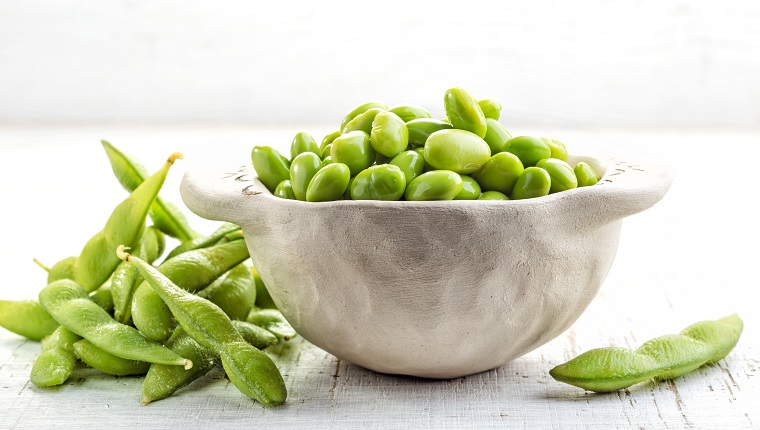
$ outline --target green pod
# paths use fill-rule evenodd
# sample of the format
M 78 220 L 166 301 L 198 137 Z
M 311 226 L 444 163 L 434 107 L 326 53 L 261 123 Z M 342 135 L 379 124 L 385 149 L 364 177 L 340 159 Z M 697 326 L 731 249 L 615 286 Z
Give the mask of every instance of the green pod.
M 376 108 L 372 108 L 358 115 L 342 128 L 342 133 L 344 135 L 353 131 L 363 131 L 369 135 L 372 129 L 372 125 L 376 116 L 380 113 L 385 112 L 385 109 Z
M 481 188 L 477 181 L 471 177 L 464 175 L 460 175 L 463 182 L 462 189 L 456 197 L 454 197 L 454 200 L 476 200 L 480 197 L 481 193 Z
M 486 119 L 487 129 L 484 139 L 490 147 L 492 155 L 494 154 L 505 151 L 507 141 L 512 138 L 511 134 L 504 128 L 504 126 L 495 119 L 488 118 Z
M 505 194 L 498 191 L 487 191 L 482 193 L 478 199 L 479 200 L 509 200 L 509 197 Z
M 519 136 L 508 140 L 505 147 L 505 151 L 516 154 L 525 168 L 535 166 L 537 162 L 545 158 L 551 158 L 551 150 L 548 144 L 538 137 L 528 136 Z
M 290 173 L 289 169 L 290 165 L 290 161 L 276 150 L 268 146 L 255 146 L 252 151 L 251 156 L 253 166 L 260 181 L 268 188 L 270 192 L 273 192 L 279 183 L 290 178 Z
M 276 309 L 277 307 L 272 298 L 260 276 L 258 272 L 252 265 L 250 269 L 253 275 L 255 281 L 256 287 L 256 296 L 255 307 L 262 308 L 271 308 Z
M 297 200 L 305 200 L 306 191 L 311 180 L 316 173 L 322 166 L 322 161 L 316 153 L 307 152 L 298 155 L 291 161 L 290 170 L 290 182 L 293 193 Z
M 353 109 L 346 115 L 342 121 L 340 128 L 342 131 L 346 126 L 346 125 L 356 117 L 370 109 L 387 110 L 387 105 L 381 102 L 374 101 L 370 101 L 362 104 L 358 106 Z
M 472 175 L 478 182 L 481 187 L 482 191 L 498 191 L 506 195 L 511 194 L 517 180 L 523 172 L 524 168 L 519 158 L 514 154 L 507 152 L 500 152 L 492 156 L 480 169 Z
M 190 227 L 185 215 L 176 207 L 177 206 L 157 196 L 150 208 L 149 213 L 155 227 L 164 233 L 181 241 L 191 240 L 199 235 Z M 140 162 L 123 153 L 105 140 L 101 141 L 112 168 L 114 174 L 124 189 L 131 193 L 149 176 L 148 171 Z
M 107 314 L 112 315 L 114 310 L 114 304 L 112 291 L 110 282 L 107 282 L 99 288 L 93 292 L 89 294 L 90 300 L 104 310 Z
M 421 151 L 408 150 L 396 155 L 389 163 L 400 168 L 404 175 L 407 185 L 415 178 L 423 173 L 425 162 L 423 154 L 425 150 Z
M 73 344 L 82 338 L 64 327 L 59 326 L 53 333 L 42 341 L 42 351 L 32 365 L 32 369 L 30 375 L 30 381 L 35 385 L 39 387 L 50 387 L 63 384 L 70 376 L 76 364 L 77 358 L 74 351 Z
M 478 171 L 491 157 L 490 147 L 483 139 L 468 131 L 456 129 L 450 130 L 442 130 L 432 134 L 427 140 L 424 149 L 424 158 L 435 170 L 450 170 L 460 174 L 468 174 Z
M 341 198 L 346 190 L 351 177 L 350 169 L 347 165 L 339 162 L 335 162 L 325 166 L 315 174 L 307 189 L 306 197 L 306 201 L 311 202 L 321 202 L 337 200 Z
M 220 308 L 207 300 L 194 295 L 180 288 L 151 265 L 138 258 L 125 253 L 121 247 L 118 252 L 120 258 L 136 265 L 145 279 L 168 306 L 181 327 L 202 346 L 212 350 L 220 355 L 224 369 L 230 379 L 240 391 L 265 405 L 278 405 L 286 402 L 287 392 L 282 376 L 276 366 L 268 356 L 245 341 L 235 328 L 230 320 Z
M 580 162 L 576 164 L 573 170 L 575 175 L 577 179 L 578 187 L 582 187 L 594 185 L 599 181 L 596 174 L 592 167 L 588 164 L 584 162 Z
M 435 170 L 424 173 L 416 178 L 406 187 L 405 196 L 406 200 L 411 201 L 451 200 L 458 195 L 462 188 L 463 184 L 461 176 L 455 172 L 446 170 Z
M 95 369 L 108 374 L 116 376 L 144 375 L 149 371 L 150 363 L 146 362 L 126 359 L 111 354 L 99 348 L 87 340 L 83 339 L 73 343 L 73 350 L 82 362 Z
M 422 118 L 408 121 L 406 125 L 408 132 L 408 137 L 409 145 L 415 147 L 425 146 L 424 145 L 430 135 L 438 131 L 453 128 L 451 124 L 437 119 L 427 118 Z
M 245 341 L 256 348 L 260 349 L 264 349 L 279 343 L 280 339 L 275 333 L 257 325 L 241 320 L 232 320 L 232 324 Z
M 42 307 L 38 301 L 34 300 L 16 301 L 0 300 L 0 326 L 10 331 L 32 340 L 39 341 L 53 333 L 59 325 L 57 321 Z
M 404 194 L 406 183 L 404 172 L 398 166 L 391 164 L 383 164 L 369 167 L 361 172 L 351 181 L 350 190 L 350 195 L 353 200 L 376 200 L 395 201 L 400 199 Z
M 354 176 L 374 163 L 375 157 L 375 151 L 370 142 L 370 135 L 362 131 L 353 131 L 342 135 L 333 141 L 331 149 L 331 156 L 334 163 L 341 163 L 346 165 L 350 171 L 350 176 Z
M 550 193 L 555 193 L 564 191 L 578 187 L 578 182 L 572 167 L 564 161 L 554 158 L 548 158 L 538 162 L 536 167 L 542 168 L 550 174 L 551 182 Z
M 320 154 L 319 147 L 313 137 L 309 133 L 305 132 L 300 132 L 295 135 L 292 141 L 291 146 L 291 163 L 298 155 L 302 153 L 309 152 L 316 154 Z
M 342 134 L 340 129 L 335 131 L 325 136 L 324 137 L 319 147 L 320 153 L 324 155 L 323 156 L 324 158 L 325 149 L 327 145 L 331 144 L 333 140 Z M 329 154 L 329 150 L 327 153 Z
M 371 129 L 370 136 L 370 142 L 373 149 L 378 153 L 391 158 L 405 150 L 408 145 L 408 131 L 404 121 L 394 113 L 390 112 L 379 112 L 374 118 Z
M 478 101 L 478 104 L 482 111 L 486 119 L 500 120 L 499 119 L 501 115 L 502 107 L 501 103 L 497 101 L 489 99 L 483 99 Z
M 412 104 L 403 104 L 394 106 L 388 109 L 388 111 L 393 113 L 400 117 L 404 122 L 408 122 L 416 119 L 425 118 L 432 118 L 432 116 L 427 110 L 420 106 Z
M 288 340 L 297 336 L 297 333 L 290 324 L 284 317 L 280 311 L 276 309 L 257 309 L 253 308 L 245 320 L 247 322 L 267 330 L 276 335 L 279 339 Z
M 63 259 L 54 264 L 48 271 L 47 283 L 48 284 L 61 279 L 69 279 L 74 280 L 76 276 L 78 257 L 72 256 Z
M 549 373 L 556 380 L 588 390 L 601 393 L 617 391 L 648 380 L 667 380 L 683 375 L 706 364 L 712 364 L 724 358 L 737 344 L 743 330 L 743 323 L 738 315 L 734 314 L 717 320 L 698 322 L 686 328 L 677 335 L 665 335 L 648 341 L 636 350 L 624 348 L 601 348 L 590 350 L 565 363 L 552 368 Z
M 42 305 L 59 324 L 76 334 L 88 340 L 100 348 L 120 357 L 130 359 L 172 365 L 179 365 L 188 368 L 192 367 L 192 362 L 181 357 L 172 352 L 159 343 L 150 341 L 142 336 L 137 330 L 132 327 L 116 322 L 107 312 L 91 301 L 85 289 L 74 282 L 69 280 L 60 280 L 46 286 L 39 294 L 39 300 Z
M 256 298 L 256 284 L 253 274 L 246 263 L 242 263 L 233 268 L 223 276 L 218 279 L 208 287 L 199 292 L 198 295 L 210 301 L 220 307 L 228 316 L 231 320 L 244 320 L 255 304 Z
M 162 186 L 170 168 L 177 159 L 181 158 L 181 154 L 176 153 L 171 155 L 162 168 L 142 183 L 121 203 L 116 207 L 107 221 L 105 227 L 86 243 L 78 258 L 76 278 L 77 283 L 88 291 L 93 291 L 102 285 L 112 274 L 120 262 L 115 256 L 112 250 L 122 243 L 131 247 L 136 246 L 143 231 L 148 211 Z
M 452 88 L 447 90 L 444 96 L 444 106 L 448 120 L 455 129 L 466 130 L 473 133 L 481 138 L 485 137 L 487 129 L 486 119 L 483 112 L 478 103 L 471 95 L 461 88 Z
M 192 293 L 206 288 L 221 276 L 233 268 L 249 258 L 248 248 L 244 240 L 236 240 L 211 247 L 186 252 L 163 262 L 157 270 L 181 288 Z M 135 291 L 132 303 L 132 320 L 135 326 L 147 338 L 156 341 L 165 341 L 175 329 L 176 323 L 169 308 L 160 297 L 151 287 L 147 280 L 143 280 Z
M 187 242 L 183 242 L 167 254 L 166 260 L 170 259 L 184 252 L 204 248 L 215 245 L 226 236 L 234 232 L 241 230 L 240 226 L 232 223 L 224 223 L 208 236 L 202 236 Z
M 156 364 L 151 365 L 143 381 L 141 403 L 146 404 L 169 397 L 177 391 L 204 375 L 213 368 L 218 357 L 214 352 L 201 346 L 179 326 L 166 343 L 167 347 L 177 354 L 192 360 L 194 364 L 192 368 L 188 370 L 175 366 Z
M 549 194 L 551 186 L 551 178 L 548 172 L 542 168 L 533 166 L 525 169 L 516 181 L 512 194 L 512 199 L 516 200 L 533 198 L 545 196 Z
M 111 278 L 110 287 L 110 291 L 112 295 L 114 319 L 121 323 L 125 324 L 131 319 L 131 314 L 130 310 L 134 291 L 139 284 L 140 279 L 137 270 L 126 263 L 122 262 L 116 268 Z M 134 253 L 147 261 L 152 262 L 156 260 L 163 253 L 164 243 L 165 243 L 163 233 L 155 227 L 149 226 L 144 232 L 137 247 L 135 248 Z
M 564 143 L 552 138 L 544 137 L 539 138 L 549 145 L 551 153 L 551 158 L 559 159 L 563 161 L 567 161 L 568 157 L 568 151 Z
M 284 180 L 277 186 L 273 194 L 274 196 L 285 199 L 297 200 L 290 180 Z

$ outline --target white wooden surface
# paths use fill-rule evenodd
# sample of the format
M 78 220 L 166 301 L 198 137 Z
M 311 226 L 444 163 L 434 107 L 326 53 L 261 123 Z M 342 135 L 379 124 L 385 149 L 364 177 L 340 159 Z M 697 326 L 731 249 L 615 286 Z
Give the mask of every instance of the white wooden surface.
M 332 0 L 272 2 L 169 0 L 160 2 L 76 0 L 39 0 L 31 2 L 0 0 L 0 122 L 57 121 L 242 121 L 252 124 L 312 120 L 331 122 L 365 99 L 382 99 L 389 103 L 414 102 L 439 109 L 445 88 L 462 85 L 479 98 L 493 97 L 506 104 L 510 123 L 597 126 L 760 126 L 760 3 L 752 0 L 648 0 L 532 1 L 528 2 L 387 0 L 379 4 Z
M 673 129 L 656 131 L 541 129 L 536 131 L 563 139 L 571 149 L 581 152 L 658 157 L 673 163 L 678 176 L 668 195 L 654 207 L 625 221 L 615 264 L 599 294 L 579 320 L 562 336 L 499 369 L 442 382 L 376 374 L 337 359 L 299 339 L 278 351 L 270 351 L 284 373 L 290 396 L 284 407 L 266 409 L 244 397 L 218 372 L 171 398 L 146 406 L 139 405 L 141 379 L 104 376 L 79 368 L 69 382 L 56 389 L 38 389 L 27 380 L 30 368 L 40 346 L 0 330 L 0 429 L 48 428 L 56 425 L 66 428 L 401 428 L 659 428 L 732 429 L 760 427 L 760 382 L 758 375 L 757 263 L 759 234 L 754 164 L 760 154 L 760 132 L 689 131 Z M 100 229 L 111 209 L 125 194 L 112 177 L 98 139 L 103 138 L 134 154 L 154 170 L 170 152 L 180 150 L 186 158 L 173 169 L 162 194 L 179 204 L 177 185 L 184 169 L 210 164 L 231 165 L 246 163 L 251 146 L 266 143 L 286 149 L 296 129 L 292 126 L 269 129 L 234 127 L 121 128 L 105 126 L 90 128 L 0 127 L 0 214 L 4 246 L 0 247 L 0 297 L 7 299 L 35 298 L 46 277 L 31 261 L 34 256 L 48 263 L 79 252 L 86 238 Z M 725 360 L 669 382 L 642 384 L 614 394 L 598 395 L 558 383 L 548 376 L 548 369 L 588 349 L 611 345 L 636 347 L 649 338 L 677 331 L 697 320 L 717 318 L 736 311 L 745 320 L 745 331 L 736 349 Z M 192 223 L 206 232 L 217 225 L 191 216 Z M 333 124 L 302 127 L 318 135 L 330 131 Z

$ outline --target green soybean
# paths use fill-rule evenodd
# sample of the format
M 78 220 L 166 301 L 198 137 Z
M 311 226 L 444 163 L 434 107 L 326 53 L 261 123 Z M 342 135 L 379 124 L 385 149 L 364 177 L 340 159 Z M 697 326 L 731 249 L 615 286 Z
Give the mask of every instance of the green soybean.
M 564 161 L 554 158 L 548 158 L 538 162 L 536 167 L 542 168 L 550 174 L 551 182 L 550 193 L 555 193 L 564 191 L 578 187 L 578 182 L 572 167 Z
M 81 339 L 73 344 L 73 349 L 79 359 L 89 366 L 95 369 L 108 374 L 116 376 L 143 375 L 147 373 L 151 364 L 143 361 L 132 360 L 119 357 L 109 353 L 96 346 L 86 339 Z M 172 366 L 176 368 L 181 368 L 177 366 Z
M 297 155 L 291 162 L 290 169 L 290 182 L 293 193 L 297 200 L 305 200 L 307 190 L 309 183 L 318 170 L 322 167 L 322 161 L 316 153 L 310 152 L 305 152 Z
M 512 194 L 512 199 L 516 200 L 533 198 L 545 196 L 549 194 L 551 186 L 551 178 L 548 172 L 542 168 L 533 166 L 525 169 L 516 181 Z
M 121 323 L 125 324 L 131 319 L 131 314 L 130 310 L 134 291 L 139 284 L 140 279 L 137 270 L 126 263 L 122 262 L 116 268 L 111 278 L 110 289 L 112 294 L 114 313 L 114 319 Z M 152 263 L 162 254 L 163 244 L 163 233 L 157 229 L 151 226 L 146 229 L 141 238 L 139 243 L 134 252 L 142 258 Z
M 450 170 L 460 174 L 469 174 L 477 171 L 490 159 L 491 153 L 488 144 L 480 137 L 468 131 L 456 129 L 444 130 L 433 133 L 427 140 L 424 147 L 424 158 L 435 170 Z
M 535 164 L 542 159 L 551 157 L 551 150 L 548 144 L 540 138 L 531 136 L 519 136 L 508 140 L 505 147 L 505 151 L 512 153 L 518 156 L 525 168 L 537 165 Z
M 328 144 L 322 149 L 321 150 L 320 156 L 322 160 L 324 160 L 328 157 L 329 157 L 331 153 L 332 143 L 332 142 Z
M 290 165 L 290 161 L 276 150 L 268 146 L 255 146 L 252 151 L 251 156 L 253 166 L 257 174 L 259 180 L 268 188 L 270 192 L 273 192 L 279 183 L 290 178 L 290 173 L 289 169 Z
M 469 131 L 481 138 L 485 136 L 487 129 L 486 119 L 482 110 L 477 101 L 468 93 L 463 89 L 458 87 L 447 90 L 444 96 L 444 106 L 448 120 L 454 128 Z
M 400 168 L 404 175 L 407 185 L 415 178 L 423 173 L 425 164 L 424 158 L 422 154 L 424 151 L 407 150 L 397 155 L 388 163 Z
M 143 276 L 169 307 L 182 328 L 202 346 L 210 349 L 219 354 L 226 373 L 235 386 L 246 395 L 266 405 L 279 405 L 286 401 L 287 391 L 282 377 L 278 369 L 268 356 L 246 342 L 237 331 L 231 321 L 221 309 L 209 301 L 189 293 L 175 285 L 155 268 L 140 259 L 125 253 L 122 246 L 116 251 L 120 258 L 136 265 Z
M 404 122 L 408 122 L 412 120 L 423 118 L 432 118 L 431 114 L 427 110 L 420 106 L 412 104 L 404 104 L 400 105 L 395 105 L 387 110 L 399 116 Z
M 342 135 L 333 141 L 331 149 L 331 156 L 334 163 L 341 163 L 346 165 L 350 171 L 350 176 L 354 176 L 374 163 L 375 157 L 375 151 L 370 142 L 370 135 L 362 131 L 353 131 Z
M 482 166 L 480 170 L 472 174 L 472 177 L 477 180 L 483 191 L 497 191 L 507 195 L 511 194 L 515 184 L 524 170 L 522 163 L 516 155 L 508 152 L 501 152 L 494 155 Z
M 391 164 L 381 164 L 372 166 L 362 171 L 351 181 L 350 188 L 350 195 L 353 200 L 379 200 L 392 201 L 399 200 L 404 194 L 406 186 L 406 181 L 404 173 L 398 166 Z
M 157 196 L 150 208 L 149 213 L 155 227 L 164 233 L 181 241 L 191 240 L 199 235 L 190 227 L 185 215 L 173 204 Z M 124 153 L 105 140 L 100 140 L 109 160 L 114 174 L 124 189 L 131 193 L 149 176 L 147 169 L 138 161 Z
M 714 321 L 700 321 L 686 328 L 677 335 L 668 335 L 649 340 L 636 350 L 624 348 L 601 348 L 588 351 L 567 362 L 551 369 L 549 373 L 556 380 L 588 390 L 598 392 L 611 392 L 623 389 L 648 380 L 667 380 L 686 374 L 706 364 L 712 364 L 724 358 L 737 344 L 743 330 L 743 321 L 734 314 Z
M 290 180 L 284 180 L 278 185 L 273 193 L 274 196 L 285 199 L 296 200 L 296 197 Z
M 307 189 L 306 197 L 306 201 L 311 202 L 320 202 L 337 200 L 342 197 L 348 186 L 351 176 L 350 168 L 345 164 L 339 162 L 335 162 L 321 168 L 314 176 Z
M 563 161 L 567 161 L 568 157 L 568 151 L 564 143 L 552 138 L 544 137 L 540 138 L 549 145 L 551 153 L 551 158 L 559 159 Z
M 589 186 L 596 184 L 598 180 L 596 173 L 590 165 L 584 162 L 580 162 L 576 164 L 573 170 L 576 176 L 578 184 L 578 187 L 582 187 Z
M 32 340 L 39 341 L 50 335 L 59 325 L 57 321 L 52 317 L 48 313 L 37 300 L 14 301 L 4 300 L 0 300 L 0 326 L 12 332 L 20 335 Z
M 244 320 L 255 304 L 256 300 L 256 283 L 252 272 L 246 263 L 241 263 L 233 268 L 209 286 L 198 293 L 199 296 L 205 298 L 220 307 L 228 316 L 231 320 Z
M 318 154 L 320 153 L 319 148 L 315 140 L 309 133 L 305 132 L 300 132 L 295 135 L 292 141 L 291 146 L 291 160 L 294 160 L 299 154 L 307 152 Z
M 327 145 L 331 144 L 333 140 L 342 134 L 341 130 L 337 130 L 325 136 L 324 137 L 319 146 L 320 152 L 324 158 L 324 151 L 327 146 Z
M 280 311 L 276 309 L 257 309 L 255 308 L 250 311 L 245 321 L 262 328 L 272 333 L 280 339 L 288 340 L 298 335 L 297 333 L 290 324 L 284 317 Z
M 30 375 L 30 381 L 38 387 L 50 387 L 63 384 L 70 376 L 76 364 L 77 357 L 74 351 L 73 344 L 81 339 L 81 337 L 60 325 L 52 334 L 43 340 L 41 353 L 33 363 Z
M 487 191 L 482 193 L 478 199 L 479 200 L 509 200 L 509 197 L 505 194 L 501 192 L 497 191 Z
M 353 131 L 363 131 L 369 135 L 371 132 L 373 123 L 376 116 L 380 113 L 385 112 L 385 109 L 376 108 L 372 108 L 358 115 L 342 128 L 342 134 L 346 134 Z
M 430 135 L 438 131 L 453 128 L 451 124 L 437 119 L 429 118 L 421 118 L 407 122 L 406 125 L 408 132 L 408 139 L 410 146 L 415 147 L 423 146 Z
M 505 129 L 503 125 L 496 120 L 491 118 L 486 118 L 487 130 L 484 139 L 491 149 L 491 153 L 494 154 L 505 151 L 507 141 L 512 138 L 511 134 Z
M 377 153 L 391 158 L 395 156 L 406 149 L 408 145 L 408 131 L 404 121 L 393 112 L 380 112 L 374 118 L 371 129 L 370 136 L 370 142 L 372 147 Z
M 462 189 L 453 200 L 476 200 L 480 197 L 481 193 L 481 188 L 477 181 L 471 177 L 464 175 L 460 175 L 463 182 Z
M 359 105 L 350 111 L 344 118 L 341 123 L 340 129 L 342 130 L 347 124 L 357 116 L 365 112 L 370 109 L 375 108 L 382 110 L 387 110 L 388 106 L 382 102 L 374 101 L 370 101 Z
M 77 265 L 76 282 L 88 291 L 93 291 L 103 284 L 112 274 L 120 262 L 111 251 L 120 244 L 136 245 L 143 231 L 148 211 L 162 186 L 170 168 L 177 159 L 183 157 L 178 152 L 170 156 L 163 167 L 142 183 L 121 203 L 116 207 L 107 221 L 105 227 L 87 242 L 79 255 Z
M 424 173 L 416 178 L 406 187 L 405 196 L 406 200 L 413 201 L 448 200 L 452 200 L 461 192 L 463 184 L 461 176 L 455 172 L 446 170 L 435 170 Z
M 489 99 L 483 99 L 478 101 L 478 104 L 483 112 L 484 116 L 488 119 L 498 120 L 500 117 L 502 109 L 502 105 L 497 101 Z
M 152 342 L 141 335 L 135 328 L 116 322 L 107 312 L 91 301 L 85 289 L 71 280 L 60 280 L 46 286 L 39 294 L 39 300 L 42 305 L 59 324 L 76 334 L 88 340 L 97 346 L 113 354 L 123 358 L 173 365 L 180 365 L 188 368 L 192 367 L 192 362 L 175 354 L 157 342 Z
M 255 281 L 256 287 L 256 297 L 255 306 L 259 308 L 272 308 L 276 309 L 277 307 L 272 298 L 266 286 L 262 280 L 258 272 L 255 267 L 251 266 L 250 269 L 253 275 Z

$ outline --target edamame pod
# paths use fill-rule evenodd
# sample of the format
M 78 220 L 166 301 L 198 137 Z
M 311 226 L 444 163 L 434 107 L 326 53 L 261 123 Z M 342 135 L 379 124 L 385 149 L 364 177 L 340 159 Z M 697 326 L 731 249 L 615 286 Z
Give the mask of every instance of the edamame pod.
M 548 172 L 541 168 L 533 166 L 525 169 L 517 180 L 512 193 L 512 199 L 516 200 L 540 197 L 548 195 L 551 187 L 551 178 Z
M 455 129 L 466 130 L 476 135 L 481 138 L 485 137 L 487 129 L 486 118 L 481 108 L 476 100 L 462 88 L 452 88 L 447 90 L 444 96 L 444 106 L 448 120 Z
M 408 131 L 404 121 L 393 112 L 380 112 L 374 118 L 371 129 L 370 136 L 370 142 L 372 147 L 377 153 L 391 158 L 405 150 L 408 145 Z
M 294 195 L 297 200 L 304 201 L 306 193 L 309 183 L 318 170 L 322 167 L 322 160 L 316 153 L 306 152 L 297 155 L 291 162 L 290 169 L 290 184 Z
M 537 162 L 543 159 L 551 157 L 551 150 L 549 146 L 546 142 L 539 138 L 531 136 L 519 136 L 508 140 L 505 147 L 505 151 L 516 154 L 525 168 L 535 166 Z
M 108 374 L 116 376 L 143 375 L 147 373 L 150 367 L 150 363 L 142 361 L 132 360 L 122 358 L 109 353 L 91 343 L 85 339 L 81 339 L 73 344 L 73 349 L 76 355 L 82 362 L 95 369 Z M 179 369 L 179 366 L 172 366 Z
M 403 196 L 406 185 L 406 180 L 403 172 L 398 166 L 391 164 L 373 165 L 359 173 L 356 177 L 352 179 L 350 187 L 350 195 L 353 200 L 377 200 L 394 201 L 398 200 Z
M 419 147 L 424 145 L 430 135 L 438 131 L 453 128 L 451 124 L 437 119 L 429 118 L 420 118 L 407 122 L 406 125 L 408 132 L 408 141 L 410 146 L 415 147 Z
M 481 187 L 482 191 L 497 191 L 507 195 L 511 194 L 517 180 L 523 172 L 524 168 L 519 158 L 514 154 L 507 152 L 500 152 L 495 154 L 482 166 L 480 170 L 472 174 Z
M 370 109 L 375 108 L 382 110 L 387 110 L 387 105 L 381 102 L 375 101 L 371 101 L 362 104 L 356 107 L 349 112 L 343 119 L 340 128 L 342 131 L 346 125 L 357 116 L 365 112 Z
M 229 378 L 241 392 L 266 405 L 279 405 L 286 401 L 287 391 L 280 372 L 268 356 L 246 342 L 237 331 L 230 320 L 220 308 L 207 300 L 194 295 L 178 287 L 156 269 L 142 260 L 124 252 L 124 247 L 120 245 L 116 254 L 122 259 L 136 265 L 143 276 L 169 307 L 182 328 L 201 345 L 212 350 L 220 355 L 223 366 Z
M 149 214 L 155 226 L 164 233 L 181 241 L 191 240 L 199 235 L 190 227 L 185 215 L 173 204 L 158 196 L 150 207 Z M 106 141 L 101 141 L 112 168 L 114 174 L 124 189 L 131 193 L 149 176 L 148 171 L 141 163 L 125 154 Z
M 734 314 L 714 321 L 700 321 L 686 328 L 677 335 L 668 335 L 649 340 L 636 350 L 621 348 L 601 348 L 588 351 L 567 362 L 551 369 L 549 373 L 556 380 L 588 390 L 598 392 L 611 392 L 626 388 L 638 383 L 652 379 L 663 380 L 675 378 L 704 365 L 714 363 L 722 359 L 735 347 L 743 330 L 743 321 Z
M 276 309 L 277 307 L 272 299 L 270 294 L 267 289 L 258 272 L 252 265 L 250 269 L 253 275 L 255 281 L 256 287 L 256 298 L 255 307 L 262 308 L 269 308 Z
M 424 173 L 416 178 L 406 187 L 405 196 L 406 200 L 411 201 L 451 200 L 458 195 L 462 188 L 463 181 L 460 175 L 455 172 L 446 170 L 435 170 Z
M 68 279 L 75 280 L 78 258 L 79 257 L 73 256 L 62 259 L 55 264 L 48 270 L 47 284 L 51 283 L 57 280 L 64 279 Z
M 86 290 L 71 280 L 59 280 L 45 287 L 39 294 L 39 302 L 59 324 L 76 334 L 88 340 L 100 348 L 123 358 L 173 365 L 179 365 L 188 368 L 192 368 L 192 362 L 177 355 L 160 344 L 146 339 L 133 327 L 118 323 L 104 310 L 90 300 Z
M 74 352 L 73 344 L 82 338 L 61 325 L 48 337 L 42 341 L 42 351 L 33 364 L 30 376 L 30 381 L 38 387 L 50 387 L 63 384 L 69 377 L 75 366 L 77 357 Z
M 231 320 L 244 320 L 255 303 L 256 299 L 256 286 L 253 274 L 246 263 L 241 263 L 228 271 L 227 273 L 215 281 L 208 287 L 199 292 L 198 295 L 210 301 L 220 307 L 228 316 Z
M 573 170 L 576 176 L 579 188 L 580 187 L 595 185 L 598 181 L 597 175 L 593 169 L 590 165 L 584 162 L 580 162 L 576 164 Z
M 103 284 L 111 275 L 120 262 L 109 250 L 113 249 L 120 244 L 136 245 L 144 228 L 146 218 L 148 211 L 162 186 L 170 168 L 176 160 L 183 156 L 176 152 L 169 157 L 164 166 L 142 183 L 121 203 L 114 209 L 104 228 L 87 242 L 79 256 L 77 266 L 76 280 L 86 291 L 93 291 Z
M 375 151 L 371 145 L 369 135 L 363 131 L 353 131 L 342 135 L 333 141 L 331 149 L 331 156 L 334 163 L 341 163 L 347 166 L 350 171 L 350 176 L 355 176 L 360 172 L 373 164 L 375 159 Z
M 460 174 L 469 174 L 477 171 L 490 159 L 491 153 L 488 144 L 480 137 L 468 131 L 456 129 L 444 130 L 433 133 L 427 140 L 424 147 L 424 158 L 435 170 L 450 170 Z
M 114 314 L 114 319 L 121 323 L 125 324 L 131 319 L 131 307 L 133 294 L 140 281 L 139 275 L 135 268 L 122 261 L 115 270 L 111 278 L 111 290 L 113 302 Z M 141 238 L 139 243 L 134 252 L 142 258 L 151 263 L 157 259 L 162 253 L 163 234 L 157 229 L 151 226 L 147 228 Z
M 226 236 L 234 232 L 241 230 L 240 226 L 232 223 L 224 223 L 208 236 L 199 237 L 191 241 L 182 243 L 169 252 L 165 259 L 168 260 L 184 252 L 208 247 L 216 244 Z
M 284 180 L 277 186 L 273 194 L 274 196 L 285 199 L 296 200 L 296 197 L 290 180 Z
M 291 163 L 298 155 L 302 153 L 309 152 L 316 154 L 320 154 L 319 148 L 315 140 L 309 133 L 305 132 L 298 132 L 295 136 L 291 144 Z
M 52 317 L 48 313 L 37 300 L 14 301 L 0 300 L 0 326 L 10 331 L 35 341 L 40 341 L 54 332 L 59 325 L 57 321 Z
M 314 176 L 307 189 L 306 201 L 311 202 L 319 202 L 339 200 L 346 190 L 350 179 L 350 170 L 347 165 L 339 162 L 335 162 L 328 165 L 319 170 Z
M 273 192 L 278 184 L 284 180 L 290 179 L 290 171 L 289 173 L 290 161 L 276 150 L 268 146 L 255 146 L 252 151 L 251 156 L 253 167 L 257 174 L 259 180 L 268 188 L 270 192 Z
M 397 105 L 392 107 L 387 110 L 393 113 L 400 117 L 404 122 L 408 122 L 415 119 L 426 118 L 431 118 L 432 116 L 427 110 L 420 106 L 412 104 L 406 104 L 402 105 Z
M 500 117 L 502 109 L 502 105 L 497 101 L 489 99 L 483 99 L 478 101 L 478 105 L 479 105 L 486 119 L 498 120 Z

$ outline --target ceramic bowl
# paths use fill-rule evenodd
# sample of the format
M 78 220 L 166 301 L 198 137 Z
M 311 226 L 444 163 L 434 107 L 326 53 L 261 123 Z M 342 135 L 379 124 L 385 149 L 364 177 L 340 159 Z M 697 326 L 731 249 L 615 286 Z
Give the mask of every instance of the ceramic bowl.
M 253 261 L 278 308 L 303 338 L 337 357 L 378 372 L 433 378 L 454 378 L 499 367 L 560 335 L 578 318 L 598 292 L 615 258 L 623 218 L 651 207 L 665 195 L 673 178 L 665 166 L 573 155 L 568 162 L 587 161 L 602 178 L 598 184 L 533 199 L 514 201 L 452 201 L 418 202 L 342 201 L 313 203 L 275 198 L 257 179 L 251 165 L 225 170 L 191 170 L 184 175 L 180 189 L 185 204 L 196 214 L 207 219 L 231 222 L 241 226 Z

